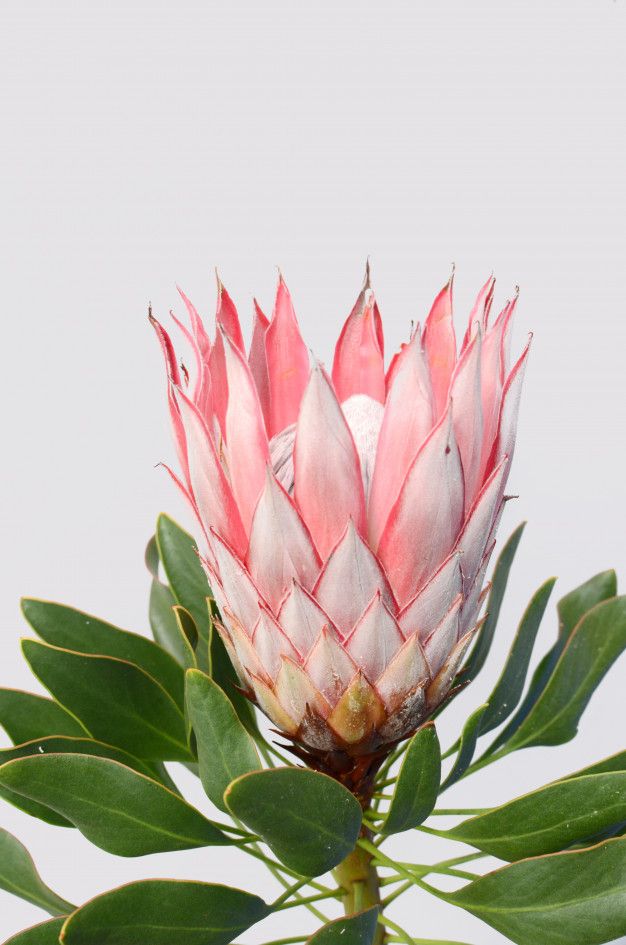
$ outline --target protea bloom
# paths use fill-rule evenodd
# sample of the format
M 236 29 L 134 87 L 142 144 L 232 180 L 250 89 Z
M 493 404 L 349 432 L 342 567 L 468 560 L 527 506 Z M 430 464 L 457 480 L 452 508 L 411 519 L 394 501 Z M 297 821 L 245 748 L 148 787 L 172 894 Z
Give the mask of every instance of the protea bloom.
M 154 321 L 167 362 L 169 405 L 182 478 L 176 480 L 194 510 L 202 530 L 203 559 L 223 621 L 217 625 L 245 691 L 309 761 L 331 767 L 384 754 L 394 742 L 410 734 L 445 698 L 478 624 L 486 569 L 491 555 L 513 451 L 520 394 L 528 346 L 510 371 L 509 348 L 515 298 L 489 323 L 495 280 L 490 278 L 478 295 L 458 354 L 452 316 L 452 277 L 436 298 L 422 330 L 418 326 L 385 370 L 383 328 L 367 271 L 364 287 L 338 338 L 330 376 L 318 362 L 311 365 L 286 284 L 280 276 L 271 321 L 255 302 L 253 337 L 247 357 L 236 307 L 219 282 L 215 340 L 211 341 L 193 304 L 181 293 L 192 327 L 180 326 L 196 357 L 195 379 L 178 366 L 169 334 Z

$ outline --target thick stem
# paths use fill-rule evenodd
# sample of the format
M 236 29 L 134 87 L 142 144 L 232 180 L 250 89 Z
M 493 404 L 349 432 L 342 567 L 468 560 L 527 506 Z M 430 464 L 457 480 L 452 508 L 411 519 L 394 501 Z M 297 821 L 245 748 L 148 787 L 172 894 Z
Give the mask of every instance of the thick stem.
M 343 892 L 342 900 L 345 914 L 349 915 L 381 903 L 379 876 L 371 854 L 358 845 L 332 873 Z M 382 945 L 385 939 L 385 929 L 379 925 L 372 945 Z

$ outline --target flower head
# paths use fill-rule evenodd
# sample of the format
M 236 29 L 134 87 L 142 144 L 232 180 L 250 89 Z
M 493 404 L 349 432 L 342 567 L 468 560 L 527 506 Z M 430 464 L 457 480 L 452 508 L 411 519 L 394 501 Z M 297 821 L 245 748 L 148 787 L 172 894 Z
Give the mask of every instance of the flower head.
M 477 297 L 458 353 L 452 317 L 452 277 L 436 298 L 422 330 L 418 326 L 385 368 L 383 326 L 368 274 L 337 342 L 331 374 L 309 359 L 286 284 L 280 276 L 271 320 L 255 305 L 252 341 L 246 355 L 237 310 L 219 282 L 215 338 L 211 341 L 196 310 L 182 292 L 191 328 L 177 322 L 195 354 L 194 380 L 179 368 L 168 333 L 153 319 L 166 358 L 169 407 L 181 473 L 176 480 L 194 510 L 202 532 L 203 561 L 222 617 L 218 628 L 244 689 L 279 729 L 310 756 L 369 757 L 411 733 L 446 697 L 479 621 L 485 574 L 493 547 L 514 446 L 519 400 L 528 347 L 509 369 L 509 345 L 515 298 L 490 322 L 495 279 L 490 278 Z

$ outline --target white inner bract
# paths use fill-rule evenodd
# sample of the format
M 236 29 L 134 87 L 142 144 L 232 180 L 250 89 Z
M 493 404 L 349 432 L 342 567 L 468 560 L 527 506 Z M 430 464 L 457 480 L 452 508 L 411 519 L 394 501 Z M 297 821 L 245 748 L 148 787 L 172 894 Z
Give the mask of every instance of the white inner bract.
M 359 457 L 366 500 L 369 494 L 374 468 L 377 445 L 384 413 L 384 406 L 373 398 L 363 394 L 355 394 L 342 403 L 342 410 L 353 437 Z M 271 439 L 269 446 L 274 472 L 279 482 L 289 494 L 293 494 L 294 484 L 294 471 L 293 454 L 297 424 L 292 424 Z

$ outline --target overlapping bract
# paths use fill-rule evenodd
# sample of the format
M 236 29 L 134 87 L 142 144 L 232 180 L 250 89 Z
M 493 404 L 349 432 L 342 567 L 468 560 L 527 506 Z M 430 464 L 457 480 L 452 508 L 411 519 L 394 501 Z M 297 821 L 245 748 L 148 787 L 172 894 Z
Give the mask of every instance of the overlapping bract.
M 211 341 L 195 308 L 181 291 L 191 328 L 176 320 L 195 356 L 194 380 L 177 362 L 170 336 L 153 318 L 167 363 L 169 407 L 182 477 L 174 477 L 196 513 L 203 535 L 204 561 L 223 621 L 218 627 L 244 688 L 277 727 L 308 750 L 368 755 L 412 732 L 445 698 L 479 620 L 486 568 L 492 551 L 513 451 L 520 394 L 528 347 L 509 370 L 510 333 L 516 298 L 490 322 L 495 279 L 490 278 L 477 296 L 458 354 L 452 316 L 452 278 L 438 295 L 427 318 L 385 368 L 383 329 L 369 274 L 337 342 L 331 376 L 318 363 L 311 366 L 287 287 L 280 277 L 271 321 L 255 302 L 253 335 L 247 356 L 235 304 L 219 282 L 215 340 Z

